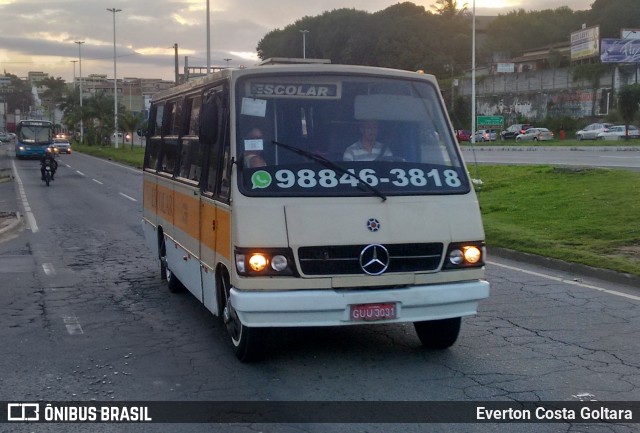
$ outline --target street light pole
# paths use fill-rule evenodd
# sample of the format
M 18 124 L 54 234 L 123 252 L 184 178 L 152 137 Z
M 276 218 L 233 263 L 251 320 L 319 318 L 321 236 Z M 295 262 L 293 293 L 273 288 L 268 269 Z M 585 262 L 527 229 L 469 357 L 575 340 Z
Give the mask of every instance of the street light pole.
M 306 34 L 310 32 L 307 30 L 298 30 L 302 33 L 303 37 L 303 58 L 306 59 Z
M 115 141 L 115 146 L 116 150 L 119 146 L 118 131 L 118 114 L 117 81 L 116 58 L 116 27 L 115 14 L 121 11 L 121 9 L 111 8 L 107 8 L 106 11 L 112 12 L 113 16 L 113 32 L 114 40 L 113 44 L 114 60 L 114 119 Z
M 210 32 L 210 2 L 211 1 L 207 0 L 206 5 L 206 34 L 207 64 L 207 75 L 211 73 L 211 44 L 210 37 L 211 39 Z
M 475 0 L 473 0 L 472 25 L 472 91 L 471 100 L 472 106 L 471 133 L 470 142 L 475 145 L 476 131 L 476 9 Z
M 83 124 L 83 103 L 82 72 L 82 62 L 81 49 L 81 45 L 85 43 L 84 41 L 75 41 L 76 44 L 78 44 L 79 54 L 79 88 L 80 110 L 80 143 L 83 144 L 84 133 Z

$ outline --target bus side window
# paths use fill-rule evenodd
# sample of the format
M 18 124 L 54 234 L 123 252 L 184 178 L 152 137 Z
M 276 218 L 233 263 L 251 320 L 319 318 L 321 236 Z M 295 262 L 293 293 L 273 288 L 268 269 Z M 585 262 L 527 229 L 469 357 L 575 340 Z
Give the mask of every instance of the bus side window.
M 161 142 L 161 132 L 164 109 L 164 104 L 160 105 L 156 105 L 152 106 L 149 118 L 150 119 L 147 136 L 147 148 L 146 152 L 147 156 L 144 166 L 147 169 L 155 171 L 157 168 L 158 159 Z
M 167 174 L 173 175 L 178 157 L 178 135 L 181 117 L 181 101 L 172 101 L 167 104 L 165 111 L 165 116 L 162 129 L 162 143 L 161 162 L 158 170 Z
M 182 140 L 179 176 L 194 181 L 199 181 L 201 177 L 205 146 L 198 138 L 198 128 L 201 104 L 201 97 L 198 95 L 187 99 L 186 104 L 187 122 L 185 122 L 185 131 Z
M 209 156 L 207 180 L 204 186 L 204 191 L 210 194 L 215 194 L 217 190 L 219 175 L 221 153 L 221 149 L 227 135 L 224 128 L 225 120 L 224 100 L 224 86 L 218 86 L 205 93 L 201 113 L 201 121 L 208 125 L 207 132 L 201 127 L 201 140 L 206 140 L 205 144 L 210 148 Z M 215 126 L 208 122 L 216 122 Z

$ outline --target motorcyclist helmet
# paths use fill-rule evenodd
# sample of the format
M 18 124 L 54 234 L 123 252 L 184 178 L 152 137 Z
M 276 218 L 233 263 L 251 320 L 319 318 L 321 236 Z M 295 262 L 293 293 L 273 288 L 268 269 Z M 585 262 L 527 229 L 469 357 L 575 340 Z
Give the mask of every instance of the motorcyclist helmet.
M 51 148 L 49 147 L 48 146 L 45 150 L 46 153 L 49 154 L 51 153 Z

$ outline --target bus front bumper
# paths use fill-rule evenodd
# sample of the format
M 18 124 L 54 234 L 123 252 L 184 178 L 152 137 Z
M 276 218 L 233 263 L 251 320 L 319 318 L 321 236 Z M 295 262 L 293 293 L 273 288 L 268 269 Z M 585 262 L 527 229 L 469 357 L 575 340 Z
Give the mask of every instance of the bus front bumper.
M 434 320 L 472 315 L 476 314 L 479 301 L 489 296 L 489 283 L 483 279 L 463 282 L 384 289 L 365 289 L 266 291 L 243 291 L 231 288 L 231 302 L 243 324 L 250 327 L 336 326 L 373 323 L 366 320 L 351 320 L 351 306 L 366 304 L 393 304 L 396 308 L 396 318 L 377 320 L 374 323 L 392 323 Z

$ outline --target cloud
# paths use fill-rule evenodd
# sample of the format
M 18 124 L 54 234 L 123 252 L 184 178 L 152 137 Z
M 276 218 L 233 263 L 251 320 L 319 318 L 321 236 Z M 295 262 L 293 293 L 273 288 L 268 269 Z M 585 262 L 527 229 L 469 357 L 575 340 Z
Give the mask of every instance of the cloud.
M 24 77 L 29 70 L 41 71 L 70 81 L 73 77 L 73 61 L 78 59 L 78 46 L 74 41 L 84 41 L 82 48 L 83 74 L 113 74 L 113 14 L 105 9 L 114 7 L 123 10 L 115 14 L 118 76 L 173 79 L 174 69 L 173 45 L 178 43 L 180 67 L 184 65 L 184 56 L 189 56 L 189 64 L 206 66 L 206 0 L 113 0 L 109 3 L 93 0 L 0 0 L 0 13 L 3 17 L 0 39 L 0 67 L 8 72 Z M 402 0 L 326 0 L 322 2 L 302 2 L 298 0 L 211 0 L 211 56 L 213 65 L 225 65 L 228 58 L 230 66 L 256 63 L 255 49 L 261 38 L 271 30 L 282 28 L 306 16 L 315 16 L 334 9 L 347 8 L 376 12 Z M 513 10 L 523 6 L 528 10 L 559 7 L 554 0 L 501 0 Z M 565 4 L 574 9 L 587 9 L 593 0 L 564 0 Z M 497 4 L 495 0 L 475 0 L 478 11 L 485 7 Z M 435 0 L 414 1 L 428 10 Z M 470 7 L 473 0 L 466 0 Z

